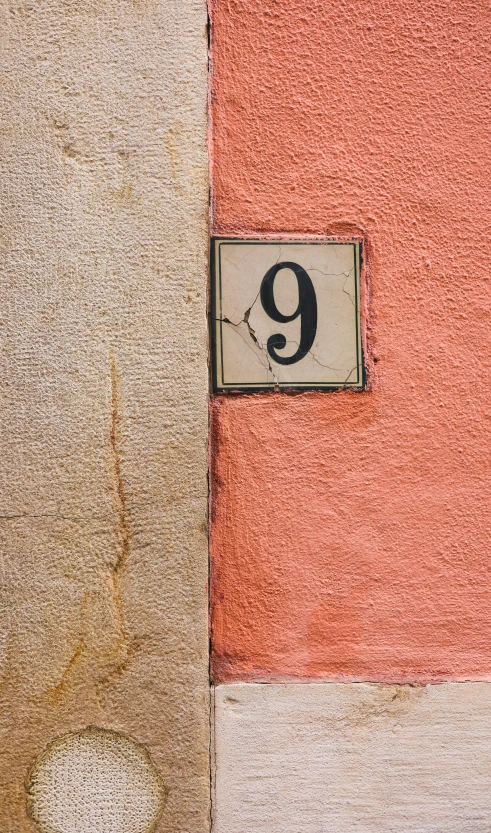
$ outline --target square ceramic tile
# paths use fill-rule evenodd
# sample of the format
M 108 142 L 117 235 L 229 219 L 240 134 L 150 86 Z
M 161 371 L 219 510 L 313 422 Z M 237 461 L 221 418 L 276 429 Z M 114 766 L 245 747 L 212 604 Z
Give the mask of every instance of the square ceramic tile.
M 231 390 L 258 390 L 278 387 L 299 389 L 362 388 L 364 383 L 360 321 L 360 244 L 329 241 L 262 241 L 215 238 L 212 242 L 212 316 L 214 389 L 218 391 Z

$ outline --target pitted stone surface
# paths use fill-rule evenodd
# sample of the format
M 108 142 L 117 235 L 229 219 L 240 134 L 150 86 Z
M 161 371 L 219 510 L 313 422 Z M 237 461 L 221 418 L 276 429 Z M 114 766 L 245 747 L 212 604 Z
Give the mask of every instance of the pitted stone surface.
M 132 740 L 118 733 L 91 727 L 83 731 L 69 734 L 53 742 L 34 763 L 28 778 L 28 812 L 42 833 L 151 833 L 155 828 L 164 807 L 166 792 L 162 779 L 146 750 Z

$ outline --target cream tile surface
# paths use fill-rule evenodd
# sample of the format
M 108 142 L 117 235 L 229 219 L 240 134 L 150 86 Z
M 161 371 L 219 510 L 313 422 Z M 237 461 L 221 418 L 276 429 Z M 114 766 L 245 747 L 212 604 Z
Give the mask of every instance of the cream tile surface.
M 359 244 L 326 241 L 312 242 L 251 241 L 216 238 L 213 242 L 212 281 L 213 285 L 214 389 L 311 388 L 363 387 L 359 287 L 360 257 Z

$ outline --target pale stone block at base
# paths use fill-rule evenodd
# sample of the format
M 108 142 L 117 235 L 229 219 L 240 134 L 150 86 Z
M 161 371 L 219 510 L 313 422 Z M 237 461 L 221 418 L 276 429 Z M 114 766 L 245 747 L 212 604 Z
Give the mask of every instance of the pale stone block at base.
M 409 833 L 479 833 L 491 829 L 491 683 L 450 683 L 419 688 L 363 684 L 299 684 L 278 685 L 238 684 L 218 686 L 215 691 L 215 726 L 216 784 L 214 804 L 214 833 Z

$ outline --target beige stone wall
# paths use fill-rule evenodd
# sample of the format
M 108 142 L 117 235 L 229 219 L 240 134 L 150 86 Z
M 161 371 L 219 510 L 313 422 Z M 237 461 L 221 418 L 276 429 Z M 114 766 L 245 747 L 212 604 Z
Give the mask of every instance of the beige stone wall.
M 260 685 L 246 684 L 219 685 L 215 691 L 216 796 L 214 802 L 214 833 L 272 833 L 332 833 L 481 833 L 489 828 L 491 805 L 489 774 L 491 766 L 491 703 L 489 683 L 451 683 L 423 686 L 366 684 L 304 683 Z
M 20 833 L 37 829 L 27 817 L 24 778 L 34 758 L 58 736 L 93 725 L 128 735 L 147 748 L 170 794 L 158 831 L 204 832 L 208 825 L 208 759 L 206 463 L 207 412 L 206 319 L 207 204 L 206 109 L 206 8 L 203 0 L 3 0 L 1 7 L 0 183 L 2 212 L 0 236 L 1 405 L 0 800 L 1 833 Z

